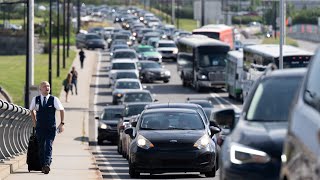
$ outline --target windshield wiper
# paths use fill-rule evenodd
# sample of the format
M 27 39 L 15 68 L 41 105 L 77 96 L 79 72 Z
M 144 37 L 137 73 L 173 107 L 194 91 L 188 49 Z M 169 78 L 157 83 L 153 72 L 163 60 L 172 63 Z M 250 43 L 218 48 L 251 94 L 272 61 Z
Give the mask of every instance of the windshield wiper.
M 197 130 L 199 129 L 195 129 L 189 128 L 191 129 L 187 128 L 189 129 L 183 128 L 168 128 L 168 130 Z

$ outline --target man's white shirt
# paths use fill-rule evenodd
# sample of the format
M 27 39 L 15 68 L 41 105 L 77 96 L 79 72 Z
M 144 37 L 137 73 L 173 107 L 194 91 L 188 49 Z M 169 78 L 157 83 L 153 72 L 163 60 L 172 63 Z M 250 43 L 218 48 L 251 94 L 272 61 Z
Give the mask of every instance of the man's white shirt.
M 55 109 L 59 111 L 60 110 L 64 110 L 64 108 L 62 104 L 58 98 L 56 97 L 54 97 L 54 105 Z M 33 97 L 32 101 L 31 102 L 29 110 L 30 108 L 30 110 L 34 110 L 38 111 L 38 108 L 40 107 L 37 107 L 36 102 L 36 97 Z M 40 103 L 43 105 L 44 96 L 42 95 L 40 95 Z M 50 95 L 49 93 L 46 97 L 45 95 L 46 99 L 46 103 L 47 103 L 50 96 Z

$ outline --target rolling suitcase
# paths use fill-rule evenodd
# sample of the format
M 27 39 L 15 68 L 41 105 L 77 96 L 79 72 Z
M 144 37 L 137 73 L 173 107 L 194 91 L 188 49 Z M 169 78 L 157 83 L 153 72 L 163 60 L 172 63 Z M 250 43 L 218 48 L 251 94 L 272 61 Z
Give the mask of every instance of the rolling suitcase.
M 39 152 L 39 148 L 37 139 L 35 134 L 35 130 L 33 127 L 33 132 L 30 138 L 29 139 L 27 155 L 27 159 L 28 169 L 29 173 L 31 171 L 41 171 L 42 169 L 40 162 Z

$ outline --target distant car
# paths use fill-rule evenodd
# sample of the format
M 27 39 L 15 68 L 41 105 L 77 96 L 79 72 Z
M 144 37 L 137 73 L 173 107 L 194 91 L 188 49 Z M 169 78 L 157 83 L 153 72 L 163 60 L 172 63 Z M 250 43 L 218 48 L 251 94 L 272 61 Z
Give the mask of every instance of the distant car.
M 135 51 L 131 49 L 121 49 L 114 51 L 112 56 L 111 58 L 113 62 L 113 60 L 124 59 L 131 59 L 131 60 L 136 62 L 138 61 L 138 57 Z
M 112 103 L 114 104 L 118 104 L 118 100 L 121 99 L 125 92 L 131 91 L 134 90 L 143 90 L 143 89 L 142 85 L 138 79 L 120 79 L 116 81 L 114 87 L 112 89 L 112 99 L 113 97 Z
M 176 43 L 179 38 L 189 36 L 193 34 L 191 32 L 183 31 L 179 31 L 175 32 L 175 34 L 173 36 L 174 43 L 175 41 Z
M 152 32 L 154 31 L 150 28 L 142 28 L 144 29 L 140 29 L 137 33 L 137 37 L 138 43 L 141 43 L 142 39 L 144 35 L 145 34 L 151 32 Z
M 177 60 L 178 49 L 174 41 L 170 40 L 161 40 L 157 43 L 156 47 L 157 51 L 162 54 L 162 58 L 172 59 Z
M 169 70 L 163 68 L 159 63 L 151 61 L 140 61 L 139 60 L 138 65 L 140 72 L 140 78 L 142 82 L 148 82 L 159 81 L 163 81 L 164 83 L 168 83 L 171 77 L 171 74 Z
M 133 139 L 130 145 L 129 152 L 129 174 L 131 178 L 139 178 L 140 173 L 149 173 L 186 172 L 199 172 L 204 174 L 208 177 L 214 177 L 216 174 L 217 145 L 210 137 L 219 132 L 220 130 L 214 127 L 208 128 L 198 112 L 194 110 L 184 109 L 150 109 L 142 112 L 135 128 L 129 128 L 124 131 L 127 134 Z M 209 135 L 209 130 L 212 135 Z
M 122 153 L 121 151 L 122 156 L 128 160 L 129 158 L 129 151 L 130 145 L 133 139 L 128 135 L 124 133 L 123 132 L 122 141 Z M 126 129 L 132 127 L 136 127 L 137 121 L 140 116 L 140 114 L 133 116 L 131 116 L 129 121 L 126 125 L 124 129 Z
M 160 38 L 161 37 L 160 33 L 156 32 L 151 32 L 144 34 L 144 35 L 142 39 L 141 44 L 146 45 L 147 45 L 149 39 L 151 38 L 155 38 L 159 37 Z
M 111 38 L 111 36 L 113 33 L 115 28 L 113 27 L 106 27 L 104 28 L 105 34 L 105 40 L 106 40 L 110 38 Z
M 109 83 L 111 86 L 113 82 L 114 84 L 114 80 L 115 78 L 117 73 L 122 72 L 132 72 L 139 76 L 139 72 L 136 63 L 131 60 L 128 60 L 124 59 L 122 60 L 118 60 L 111 62 L 111 65 L 109 73 Z
M 103 38 L 102 38 L 98 35 L 94 33 L 83 34 L 79 33 L 76 38 L 76 47 L 79 48 L 93 49 L 98 48 L 105 49 L 106 43 Z
M 125 135 L 123 132 L 125 129 L 129 127 L 129 122 L 132 116 L 135 116 L 139 114 L 144 110 L 146 105 L 150 104 L 150 102 L 137 102 L 135 103 L 129 103 L 125 105 L 125 110 L 124 108 L 123 116 L 120 120 L 118 124 L 118 131 L 119 137 L 118 146 L 118 150 L 120 154 L 123 154 L 126 149 L 125 149 L 123 140 Z
M 254 85 L 245 102 L 239 121 L 236 124 L 235 117 L 235 111 L 232 109 L 223 110 L 215 112 L 214 118 L 220 126 L 229 127 L 230 133 L 224 141 L 221 151 L 221 160 L 220 177 L 225 180 L 234 179 L 260 179 L 279 179 L 281 164 L 281 157 L 283 148 L 283 144 L 288 125 L 289 112 L 306 72 L 305 69 L 287 69 L 285 70 L 279 70 L 268 72 L 260 77 Z M 299 126 L 299 132 L 301 132 L 301 126 Z
M 117 45 L 127 45 L 127 41 L 123 40 L 115 40 L 111 42 L 110 47 L 109 45 L 110 50 L 113 49 L 114 46 Z
M 103 111 L 99 118 L 98 116 L 95 118 L 99 120 L 98 131 L 98 145 L 102 145 L 104 141 L 105 140 L 112 141 L 110 142 L 114 143 L 118 140 L 117 125 L 120 119 L 124 109 L 124 106 L 107 106 Z
M 159 40 L 160 42 L 160 38 L 158 37 L 154 37 L 156 38 L 150 38 L 148 41 L 147 45 L 152 46 L 154 48 L 156 48 L 156 46 L 158 42 Z
M 115 82 L 120 79 L 139 79 L 139 78 L 135 72 L 116 72 L 113 78 L 110 79 L 111 84 L 110 82 L 111 88 L 112 88 Z
M 191 103 L 200 105 L 204 110 L 208 118 L 210 119 L 210 117 L 212 113 L 213 109 L 213 105 L 211 101 L 209 100 L 193 99 L 188 98 L 187 101 L 187 103 Z
M 294 101 L 291 108 L 290 108 L 288 132 L 284 140 L 284 146 L 281 158 L 282 162 L 280 180 L 305 179 L 320 179 L 319 169 L 320 155 L 319 141 L 320 117 L 320 88 L 319 84 L 320 70 L 320 51 L 318 50 L 311 61 L 307 74 L 302 84 L 297 97 Z
M 135 51 L 137 52 L 139 60 L 147 59 L 155 61 L 161 63 L 162 61 L 162 55 L 158 52 L 151 46 L 143 45 L 137 45 L 139 46 L 135 47 Z
M 110 48 L 110 56 L 113 56 L 113 52 L 120 49 L 129 49 L 129 46 L 126 44 L 118 44 L 120 45 L 115 45 L 111 47 L 113 48 Z
M 153 102 L 158 100 L 154 100 L 154 99 L 150 91 L 146 90 L 132 90 L 134 91 L 125 92 L 123 96 L 119 101 L 119 104 L 123 104 L 139 102 Z
M 92 27 L 94 28 L 90 28 L 88 31 L 88 33 L 94 33 L 98 35 L 102 38 L 105 39 L 105 29 L 102 27 Z

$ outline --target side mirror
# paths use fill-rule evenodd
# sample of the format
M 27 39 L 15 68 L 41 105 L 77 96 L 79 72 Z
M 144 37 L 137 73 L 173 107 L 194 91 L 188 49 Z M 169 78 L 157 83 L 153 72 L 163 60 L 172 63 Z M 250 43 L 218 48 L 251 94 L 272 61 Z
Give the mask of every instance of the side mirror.
M 132 128 L 128 128 L 124 130 L 124 133 L 127 134 L 132 138 L 134 138 L 133 132 L 134 134 L 134 129 Z
M 136 127 L 137 123 L 137 121 L 135 121 L 131 123 L 132 127 Z
M 101 119 L 99 117 L 95 117 L 96 121 L 97 120 Z
M 235 124 L 235 113 L 234 109 L 223 109 L 225 110 L 220 110 L 215 112 L 214 115 L 214 120 L 220 125 L 218 126 L 222 126 L 230 129 L 231 131 L 234 128 Z
M 217 127 L 211 126 L 210 129 L 212 135 L 216 134 L 222 131 L 221 130 L 221 129 Z
M 143 86 L 143 89 L 147 89 L 147 86 Z

